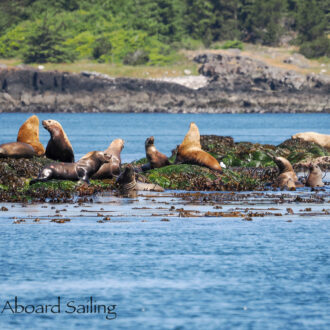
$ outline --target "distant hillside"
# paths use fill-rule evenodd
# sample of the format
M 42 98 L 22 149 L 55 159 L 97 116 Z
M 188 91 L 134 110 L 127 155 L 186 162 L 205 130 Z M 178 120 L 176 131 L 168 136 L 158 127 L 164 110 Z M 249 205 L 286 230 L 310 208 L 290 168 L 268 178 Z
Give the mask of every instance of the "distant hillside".
M 299 45 L 301 53 L 308 57 L 330 56 L 330 41 L 328 37 L 330 16 L 330 0 L 139 0 L 1 0 L 0 5 L 0 58 L 21 58 L 25 63 L 66 62 L 87 59 L 103 63 L 119 63 L 133 65 L 167 65 L 180 59 L 177 49 L 198 49 L 201 44 L 207 48 L 219 41 L 229 40 L 223 47 L 228 48 L 242 48 L 242 41 L 252 43 L 274 46 L 291 43 Z

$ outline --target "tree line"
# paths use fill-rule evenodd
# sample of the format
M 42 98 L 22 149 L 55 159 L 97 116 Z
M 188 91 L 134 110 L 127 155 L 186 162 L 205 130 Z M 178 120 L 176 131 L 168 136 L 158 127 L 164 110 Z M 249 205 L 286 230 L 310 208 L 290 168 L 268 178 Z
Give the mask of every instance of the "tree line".
M 202 44 L 206 47 L 211 47 L 215 42 L 230 40 L 230 45 L 241 46 L 241 42 L 247 42 L 273 46 L 288 42 L 298 45 L 301 53 L 308 57 L 330 56 L 330 0 L 1 0 L 0 5 L 0 58 L 21 57 L 26 63 L 39 62 L 68 62 L 83 58 L 88 58 L 102 62 L 160 65 L 175 61 L 178 56 L 176 50 L 181 48 L 194 49 Z

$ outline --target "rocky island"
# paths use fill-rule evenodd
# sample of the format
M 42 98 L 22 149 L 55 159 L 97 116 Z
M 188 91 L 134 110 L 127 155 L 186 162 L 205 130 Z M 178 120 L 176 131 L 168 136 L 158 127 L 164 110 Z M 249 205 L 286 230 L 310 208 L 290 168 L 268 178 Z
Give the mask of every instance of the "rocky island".
M 284 156 L 292 163 L 295 170 L 301 172 L 307 176 L 308 172 L 308 164 L 312 161 L 320 166 L 323 171 L 328 171 L 330 167 L 330 150 L 312 142 L 307 142 L 300 139 L 289 139 L 277 146 L 272 145 L 244 142 L 236 142 L 230 137 L 203 135 L 201 139 L 201 147 L 227 166 L 222 173 L 217 173 L 205 167 L 185 164 L 174 164 L 175 154 L 170 159 L 171 165 L 137 174 L 140 181 L 157 184 L 166 189 L 173 190 L 202 191 L 261 191 L 273 189 L 272 185 L 278 174 L 278 169 L 270 155 Z M 35 178 L 43 167 L 54 161 L 44 157 L 35 157 L 31 159 L 0 158 L 0 202 L 27 202 L 31 201 L 38 202 L 50 201 L 56 203 L 66 202 L 93 201 L 92 196 L 100 192 L 117 190 L 116 179 L 92 180 L 90 185 L 81 184 L 77 182 L 65 180 L 60 181 L 56 180 L 29 185 L 31 179 Z M 146 163 L 148 159 L 144 158 L 131 164 L 138 170 Z M 124 168 L 128 164 L 123 164 Z
M 153 112 L 176 113 L 258 113 L 269 112 L 280 113 L 317 112 L 330 113 L 330 76 L 310 74 L 305 75 L 271 66 L 249 57 L 238 54 L 216 54 L 206 53 L 195 56 L 194 60 L 200 65 L 199 72 L 205 80 L 204 86 L 197 88 L 190 88 L 177 83 L 147 79 L 115 78 L 100 74 L 88 72 L 83 72 L 76 74 L 54 71 L 44 71 L 29 67 L 15 68 L 0 67 L 0 112 Z

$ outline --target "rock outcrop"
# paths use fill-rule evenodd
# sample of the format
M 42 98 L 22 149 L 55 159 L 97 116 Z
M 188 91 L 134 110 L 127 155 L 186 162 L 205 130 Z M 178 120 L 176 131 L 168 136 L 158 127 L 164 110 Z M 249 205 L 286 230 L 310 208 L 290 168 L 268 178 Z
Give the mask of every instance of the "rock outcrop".
M 200 64 L 200 73 L 208 79 L 208 85 L 198 89 L 189 88 L 179 84 L 164 81 L 124 78 L 113 78 L 100 74 L 85 72 L 78 74 L 73 74 L 62 72 L 46 72 L 31 68 L 19 68 L 11 69 L 0 66 L 0 112 L 128 112 L 209 113 L 266 112 L 330 112 L 330 78 L 323 76 L 312 75 L 306 76 L 268 66 L 262 62 L 238 55 L 203 54 L 198 56 L 194 59 Z

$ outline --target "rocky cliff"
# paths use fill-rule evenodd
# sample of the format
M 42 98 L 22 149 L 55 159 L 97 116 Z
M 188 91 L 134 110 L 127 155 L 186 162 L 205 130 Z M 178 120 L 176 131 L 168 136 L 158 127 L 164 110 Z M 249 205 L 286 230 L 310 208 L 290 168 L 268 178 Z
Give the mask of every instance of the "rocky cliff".
M 272 67 L 250 58 L 237 55 L 204 54 L 196 57 L 195 61 L 200 64 L 200 73 L 208 79 L 206 86 L 198 89 L 192 89 L 179 84 L 169 82 L 139 79 L 121 78 L 113 78 L 103 75 L 89 73 L 73 74 L 62 72 L 45 72 L 30 68 L 0 68 L 0 112 L 138 112 L 199 113 L 274 112 L 330 112 L 330 77 L 313 75 L 306 76 Z

